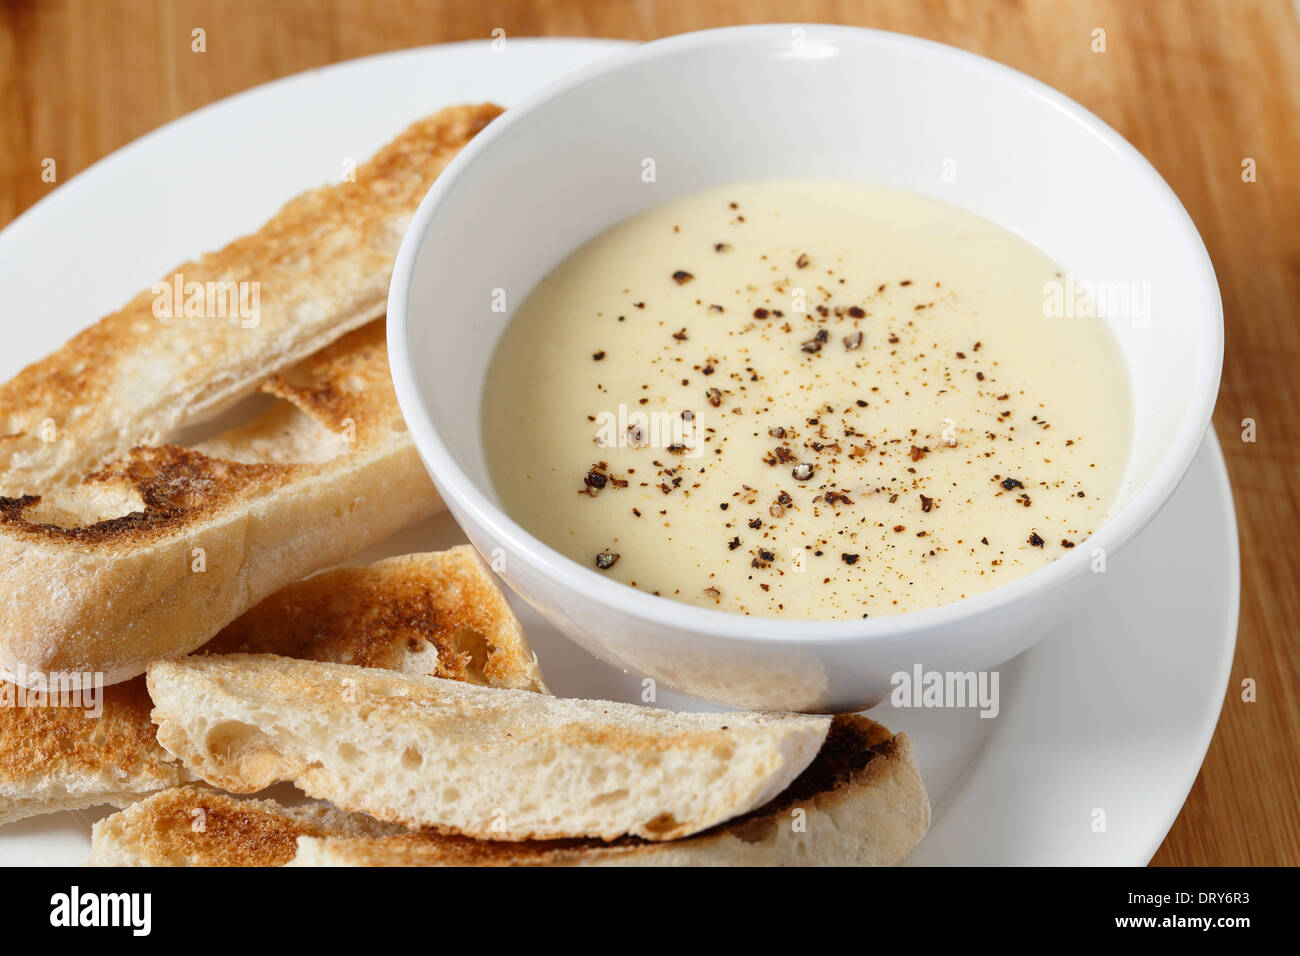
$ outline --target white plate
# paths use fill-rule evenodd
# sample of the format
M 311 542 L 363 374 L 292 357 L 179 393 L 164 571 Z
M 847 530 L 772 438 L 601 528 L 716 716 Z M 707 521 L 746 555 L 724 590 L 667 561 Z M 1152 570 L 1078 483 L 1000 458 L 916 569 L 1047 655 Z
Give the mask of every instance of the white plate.
M 1225 692 L 1237 627 L 1239 572 L 1234 512 L 1221 452 L 1210 435 L 1174 499 L 1140 539 L 1111 561 L 1100 598 L 1089 610 L 1001 670 L 1001 715 L 983 720 L 973 711 L 877 710 L 872 716 L 912 735 L 934 807 L 933 828 L 909 861 L 918 864 L 1143 864 L 1150 859 L 1179 811 L 1207 749 Z M 499 53 L 483 42 L 419 49 L 359 60 L 287 78 L 202 109 L 136 141 L 57 189 L 0 233 L 0 285 L 8 346 L 0 359 L 0 377 L 7 377 L 187 259 L 253 229 L 296 192 L 340 176 L 347 161 L 364 159 L 409 122 L 448 104 L 492 99 L 507 105 L 561 74 L 625 46 L 617 41 L 508 39 Z M 518 610 L 554 690 L 563 695 L 638 700 L 640 679 L 593 660 L 517 601 Z M 75 864 L 85 860 L 90 825 L 107 810 L 41 817 L 0 828 L 0 864 Z M 465 539 L 445 515 L 412 529 L 357 559 L 360 563 L 390 554 L 444 547 Z M 661 706 L 699 708 L 694 701 L 660 692 Z M 1105 812 L 1105 832 L 1094 831 L 1095 810 Z

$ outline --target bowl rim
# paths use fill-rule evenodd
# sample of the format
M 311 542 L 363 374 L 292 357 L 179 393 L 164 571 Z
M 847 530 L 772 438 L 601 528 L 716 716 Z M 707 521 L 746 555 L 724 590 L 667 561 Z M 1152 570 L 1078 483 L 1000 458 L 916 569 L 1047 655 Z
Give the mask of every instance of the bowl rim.
M 1006 65 L 965 50 L 907 34 L 848 26 L 790 22 L 719 28 L 675 35 L 613 53 L 562 77 L 510 107 L 470 141 L 439 176 L 415 212 L 396 259 L 389 292 L 387 337 L 391 371 L 399 404 L 420 454 L 440 493 L 506 548 L 511 560 L 524 560 L 559 591 L 578 591 L 610 613 L 659 626 L 740 643 L 887 643 L 1005 610 L 1037 592 L 1048 592 L 1087 570 L 1097 547 L 1112 556 L 1153 519 L 1181 482 L 1211 422 L 1222 368 L 1224 336 L 1222 303 L 1214 269 L 1202 239 L 1181 201 L 1147 159 L 1107 123 L 1062 93 Z M 1193 394 L 1168 452 L 1130 502 L 1105 520 L 1083 545 L 1026 575 L 982 593 L 942 605 L 880 617 L 853 619 L 794 619 L 751 616 L 693 605 L 645 592 L 609 578 L 556 551 L 524 529 L 482 492 L 462 469 L 428 413 L 418 389 L 410 352 L 409 292 L 417 259 L 444 198 L 454 190 L 479 155 L 493 148 L 524 117 L 562 97 L 595 84 L 608 75 L 650 61 L 722 46 L 764 44 L 778 37 L 788 43 L 795 29 L 842 46 L 902 46 L 918 57 L 936 58 L 1003 79 L 1040 99 L 1124 158 L 1166 208 L 1173 228 L 1180 230 L 1201 263 L 1190 276 L 1193 297 L 1207 305 L 1195 327 L 1201 342 Z

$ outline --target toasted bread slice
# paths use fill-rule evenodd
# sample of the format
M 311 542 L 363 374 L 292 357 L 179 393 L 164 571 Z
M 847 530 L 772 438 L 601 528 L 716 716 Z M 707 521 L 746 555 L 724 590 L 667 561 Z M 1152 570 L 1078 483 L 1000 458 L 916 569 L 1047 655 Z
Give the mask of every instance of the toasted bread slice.
M 63 493 L 47 497 L 0 498 L 0 677 L 20 682 L 31 672 L 100 673 L 109 685 L 142 673 L 150 661 L 191 652 L 260 600 L 302 576 L 337 563 L 441 507 L 402 420 L 389 377 L 383 321 L 356 331 L 262 387 L 281 400 L 253 421 L 194 448 L 140 447 Z
M 430 826 L 483 839 L 519 840 L 584 836 L 611 839 L 628 834 L 659 841 L 686 836 L 760 806 L 785 788 L 811 762 L 827 733 L 830 718 L 783 714 L 685 714 L 602 701 L 563 700 L 524 692 L 483 688 L 445 680 L 261 655 L 231 655 L 157 662 L 148 669 L 159 742 L 207 782 L 233 792 L 252 793 L 280 780 L 291 780 L 308 794 L 377 818 L 414 827 Z
M 168 791 L 96 825 L 92 863 L 140 862 L 156 865 L 219 865 L 226 862 L 265 865 L 408 866 L 891 865 L 903 860 L 929 828 L 930 806 L 906 735 L 895 735 L 864 716 L 837 716 L 816 758 L 788 788 L 763 807 L 695 835 L 671 842 L 651 842 L 627 837 L 610 843 L 594 840 L 495 842 L 425 831 L 375 835 L 350 833 L 343 827 L 309 831 L 294 812 L 270 801 L 238 800 L 195 788 Z M 191 836 L 183 827 L 202 808 L 212 820 L 215 804 L 225 825 L 217 832 L 209 822 L 208 838 Z M 297 838 L 296 856 L 290 845 Z
M 815 760 L 785 791 L 759 809 L 681 840 L 657 843 L 628 837 L 610 843 L 588 840 L 511 843 L 480 841 L 423 831 L 377 837 L 333 833 L 300 835 L 294 866 L 880 866 L 899 864 L 929 830 L 930 807 L 909 740 L 860 715 L 837 716 Z
M 294 866 L 874 866 L 899 864 L 929 830 L 930 805 L 906 734 L 895 735 L 864 716 L 837 716 L 817 757 L 787 789 L 761 808 L 681 840 L 655 843 L 628 837 L 609 843 L 591 840 L 491 842 L 423 831 L 377 837 L 332 833 L 300 833 Z
M 198 653 L 242 651 L 274 653 L 303 659 L 336 661 L 506 688 L 546 692 L 536 661 L 509 606 L 471 547 L 461 546 L 442 552 L 388 558 L 371 566 L 337 569 L 291 585 L 267 598 L 224 629 Z M 103 689 L 101 716 L 88 718 L 84 710 L 72 707 L 0 706 L 0 824 L 39 814 L 107 804 L 122 806 L 147 793 L 194 779 L 157 741 L 146 683 L 142 677 Z M 0 685 L 0 699 L 7 694 L 16 702 L 20 691 L 12 685 Z
M 450 108 L 413 125 L 355 171 L 355 179 L 305 193 L 288 204 L 257 232 L 172 271 L 157 285 L 0 386 L 0 496 L 44 494 L 122 458 L 135 446 L 162 444 L 179 428 L 204 417 L 252 390 L 266 377 L 307 357 L 347 333 L 383 316 L 394 259 L 412 214 L 432 183 L 461 147 L 501 111 L 486 104 Z M 190 282 L 204 289 L 204 317 L 183 317 L 183 302 L 167 303 L 179 275 L 186 300 Z M 229 307 L 232 288 L 252 305 L 253 289 L 257 290 L 255 317 L 248 318 Z M 229 285 L 213 286 L 212 306 L 208 306 L 207 283 Z
M 102 711 L 95 717 L 87 707 L 19 705 L 0 707 L 0 824 L 42 814 L 109 804 L 123 807 L 141 795 L 190 780 L 192 776 L 159 745 L 149 716 L 152 705 L 142 678 L 103 689 L 97 704 Z M 0 685 L 0 694 L 19 701 L 22 690 L 13 684 Z
M 536 659 L 508 603 L 471 545 L 461 545 L 445 551 L 392 557 L 367 567 L 348 567 L 322 573 L 286 587 L 237 619 L 198 652 L 202 654 L 269 653 L 302 660 L 325 661 L 453 680 L 484 686 L 547 693 Z
M 167 789 L 93 824 L 91 866 L 280 866 L 294 859 L 297 837 L 322 838 L 328 836 L 369 839 L 395 834 L 402 828 L 321 805 L 287 807 L 270 800 L 240 800 L 202 787 L 192 786 Z

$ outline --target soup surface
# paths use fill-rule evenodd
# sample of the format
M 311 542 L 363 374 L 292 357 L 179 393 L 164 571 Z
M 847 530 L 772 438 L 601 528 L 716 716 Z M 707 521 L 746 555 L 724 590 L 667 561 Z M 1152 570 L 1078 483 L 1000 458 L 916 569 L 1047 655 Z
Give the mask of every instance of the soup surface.
M 495 490 L 508 513 L 550 547 L 629 586 L 692 604 L 761 616 L 818 619 L 873 617 L 943 605 L 1015 580 L 1082 544 L 1109 512 L 1129 453 L 1131 410 L 1126 370 L 1112 334 L 1098 318 L 1059 317 L 1048 304 L 1067 278 L 1053 260 L 1018 236 L 962 209 L 908 193 L 842 182 L 775 181 L 728 186 L 662 204 L 611 228 L 576 251 L 536 287 L 512 319 L 489 369 L 483 408 L 485 448 Z

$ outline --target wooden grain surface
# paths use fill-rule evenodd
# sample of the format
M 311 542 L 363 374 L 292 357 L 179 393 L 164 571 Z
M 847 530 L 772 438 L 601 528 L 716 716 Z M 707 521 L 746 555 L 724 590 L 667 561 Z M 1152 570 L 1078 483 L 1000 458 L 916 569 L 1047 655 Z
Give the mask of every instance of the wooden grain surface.
M 1215 421 L 1235 490 L 1243 556 L 1242 614 L 1237 653 L 1220 723 L 1201 773 L 1177 822 L 1154 859 L 1157 864 L 1300 864 L 1300 534 L 1300 434 L 1297 374 L 1300 370 L 1300 28 L 1289 0 L 1080 0 L 925 0 L 918 2 L 779 2 L 775 0 L 535 0 L 531 2 L 415 2 L 411 0 L 0 0 L 0 227 L 57 186 L 41 181 L 42 160 L 55 158 L 59 182 L 156 126 L 221 97 L 290 73 L 358 56 L 404 47 L 488 36 L 497 27 L 509 35 L 587 35 L 647 39 L 688 30 L 748 22 L 819 21 L 872 26 L 922 35 L 993 57 L 1057 87 L 1111 123 L 1153 162 L 1184 202 L 1206 241 L 1221 283 L 1227 323 L 1227 358 Z M 191 52 L 191 30 L 206 31 L 206 53 Z M 1253 158 L 1258 181 L 1242 182 L 1242 162 Z M 1257 441 L 1242 441 L 1243 419 L 1256 422 Z M 1095 29 L 1106 30 L 1106 52 L 1092 51 Z M 1242 701 L 1241 683 L 1255 681 L 1256 701 Z

